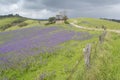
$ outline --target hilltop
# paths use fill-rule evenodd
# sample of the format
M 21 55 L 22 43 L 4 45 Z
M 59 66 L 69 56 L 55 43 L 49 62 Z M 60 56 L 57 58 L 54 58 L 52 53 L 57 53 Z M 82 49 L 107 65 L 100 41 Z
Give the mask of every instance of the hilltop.
M 107 29 L 111 29 L 120 30 L 120 23 L 116 22 L 103 19 L 95 18 L 72 18 L 74 19 L 70 19 L 69 21 L 74 23 L 78 25 L 90 28 L 94 28 L 101 29 L 103 26 L 107 28 Z
M 22 28 L 24 28 L 32 26 L 40 26 L 38 25 L 46 26 L 45 24 L 47 23 L 47 19 L 34 19 L 23 17 L 17 14 L 13 15 L 14 14 L 10 14 L 8 15 L 4 15 L 0 16 L 0 31 L 5 31 L 14 30 Z M 76 24 L 87 28 L 87 27 L 90 28 L 103 29 L 101 28 L 106 27 L 108 29 L 120 30 L 120 25 L 119 20 L 114 19 L 98 18 L 72 18 L 68 19 L 68 22 L 71 23 L 71 22 Z M 62 23 L 60 24 L 57 25 L 63 25 Z M 56 25 L 57 24 L 52 24 L 52 25 Z
M 3 31 L 13 26 L 15 26 L 19 24 L 24 22 L 26 19 L 27 18 L 24 18 L 18 15 L 3 15 L 5 16 L 0 16 L 0 31 Z
M 44 22 L 44 21 L 45 20 L 41 20 L 40 18 L 40 20 L 36 19 L 34 19 L 23 17 L 17 14 L 15 15 L 10 14 L 8 15 L 4 15 L 0 16 L 0 31 L 7 31 L 19 29 L 24 28 L 31 27 L 32 26 L 43 25 Z M 43 23 L 40 23 L 40 21 L 42 21 Z

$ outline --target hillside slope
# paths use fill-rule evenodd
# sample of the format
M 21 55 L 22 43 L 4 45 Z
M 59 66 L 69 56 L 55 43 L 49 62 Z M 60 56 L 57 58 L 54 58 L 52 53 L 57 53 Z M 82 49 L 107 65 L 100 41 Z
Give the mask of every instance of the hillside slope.
M 0 31 L 3 31 L 11 27 L 19 24 L 25 21 L 27 19 L 20 17 L 13 17 L 15 16 L 11 17 L 0 18 Z
M 0 37 L 0 80 L 8 79 L 9 80 L 40 80 L 41 76 L 44 75 L 43 80 L 65 80 L 71 72 L 70 71 L 74 66 L 74 65 L 79 58 L 82 54 L 79 54 L 83 47 L 86 42 L 92 41 L 94 41 L 90 39 L 96 39 L 96 37 L 91 34 L 87 32 L 80 31 L 77 31 L 68 27 L 51 26 L 52 27 L 36 27 L 32 26 L 34 27 L 15 30 L 13 31 L 1 32 Z
M 25 23 L 27 23 L 33 27 L 26 28 L 26 26 L 22 29 L 17 30 L 1 32 L 0 35 L 0 80 L 120 80 L 120 67 L 119 69 L 120 63 L 120 34 L 113 33 L 111 32 L 107 32 L 107 33 L 104 40 L 102 44 L 99 41 L 99 37 L 102 33 L 102 31 L 97 31 L 83 30 L 72 26 L 67 24 L 53 24 L 46 26 L 40 26 L 43 22 L 40 23 L 40 22 L 32 20 L 26 20 Z M 88 43 L 92 44 L 91 53 L 90 68 L 86 70 L 84 59 L 84 55 L 83 50 Z M 99 22 L 100 20 L 98 19 L 93 19 L 88 21 L 95 24 L 97 24 L 97 20 L 99 25 L 103 25 Z M 79 19 L 70 19 L 72 21 L 77 23 L 77 20 L 78 20 L 79 23 Z M 17 29 L 17 25 L 10 28 L 6 29 L 8 30 L 13 28 Z M 104 21 L 103 20 L 104 24 L 109 24 Z M 88 24 L 87 28 L 88 27 L 90 27 Z M 91 27 L 95 27 L 96 26 L 91 26 Z M 35 26 L 35 25 L 39 25 L 39 26 Z M 87 24 L 82 24 L 85 25 Z
M 36 26 L 45 26 L 46 21 L 41 21 L 36 19 L 32 19 L 19 16 L 12 16 L 8 17 L 10 16 L 6 16 L 1 18 L 0 16 L 0 32 L 5 31 L 11 31 L 19 29 L 31 27 Z
M 113 29 L 120 30 L 120 23 L 115 22 L 101 19 L 93 18 L 75 18 L 71 19 L 68 21 L 76 23 L 78 25 L 91 28 L 102 28 L 104 26 L 108 29 Z

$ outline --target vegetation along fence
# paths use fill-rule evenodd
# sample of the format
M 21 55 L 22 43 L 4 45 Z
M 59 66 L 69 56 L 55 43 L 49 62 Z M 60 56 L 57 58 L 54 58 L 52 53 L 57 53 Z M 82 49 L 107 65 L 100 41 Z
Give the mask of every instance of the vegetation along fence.
M 98 45 L 98 42 L 96 45 L 92 44 L 93 43 L 88 43 L 85 47 L 84 49 L 83 47 L 83 53 L 84 57 L 85 68 L 86 70 L 90 69 L 90 65 L 91 59 L 90 61 L 91 57 L 91 54 L 92 50 L 95 51 L 96 54 L 96 49 Z M 98 40 L 99 44 L 102 44 L 104 41 L 105 37 L 107 33 L 106 29 L 104 29 L 104 30 L 100 36 L 98 37 L 99 39 L 98 38 L 99 42 Z M 83 59 L 81 56 L 80 59 L 79 59 L 77 64 L 75 66 L 71 72 L 72 73 L 68 76 L 67 80 L 72 80 L 72 76 L 74 73 L 81 60 Z M 95 48 L 91 48 L 94 47 L 91 45 L 94 45 Z M 96 43 L 95 41 L 94 43 Z

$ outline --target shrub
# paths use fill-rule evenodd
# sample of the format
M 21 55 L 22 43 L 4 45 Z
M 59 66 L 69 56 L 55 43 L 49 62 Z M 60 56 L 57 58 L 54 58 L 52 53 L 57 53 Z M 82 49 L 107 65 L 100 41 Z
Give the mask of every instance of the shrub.
M 65 24 L 69 24 L 69 22 L 68 21 L 64 21 Z
M 2 31 L 12 26 L 11 24 L 7 24 L 5 25 L 0 27 L 0 31 L 1 29 Z
M 56 18 L 55 17 L 51 17 L 47 20 L 49 20 L 49 24 L 50 22 L 51 24 L 56 22 Z
M 23 22 L 26 20 L 22 18 L 22 19 L 15 20 L 11 22 L 8 23 L 6 22 L 7 23 L 1 26 L 0 27 L 1 32 L 2 31 L 6 30 L 6 29 L 11 27 L 12 26 L 18 25 L 18 23 L 20 27 L 22 27 L 28 25 L 28 24 Z
M 21 23 L 17 26 L 22 27 L 29 25 L 28 24 L 24 22 Z
M 48 22 L 46 23 L 45 24 L 45 25 L 49 25 L 51 23 Z

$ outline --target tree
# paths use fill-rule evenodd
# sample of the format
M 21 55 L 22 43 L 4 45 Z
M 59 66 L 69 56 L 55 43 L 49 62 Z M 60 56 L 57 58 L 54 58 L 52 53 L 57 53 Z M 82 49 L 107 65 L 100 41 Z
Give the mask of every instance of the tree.
M 68 18 L 69 17 L 65 16 L 63 18 L 64 22 L 66 22 Z
M 51 17 L 47 20 L 49 20 L 49 24 L 50 22 L 51 24 L 56 22 L 56 18 L 55 17 Z
M 8 17 L 13 17 L 15 15 L 11 14 L 8 14 Z
M 15 16 L 19 17 L 20 15 L 19 14 L 15 14 Z

